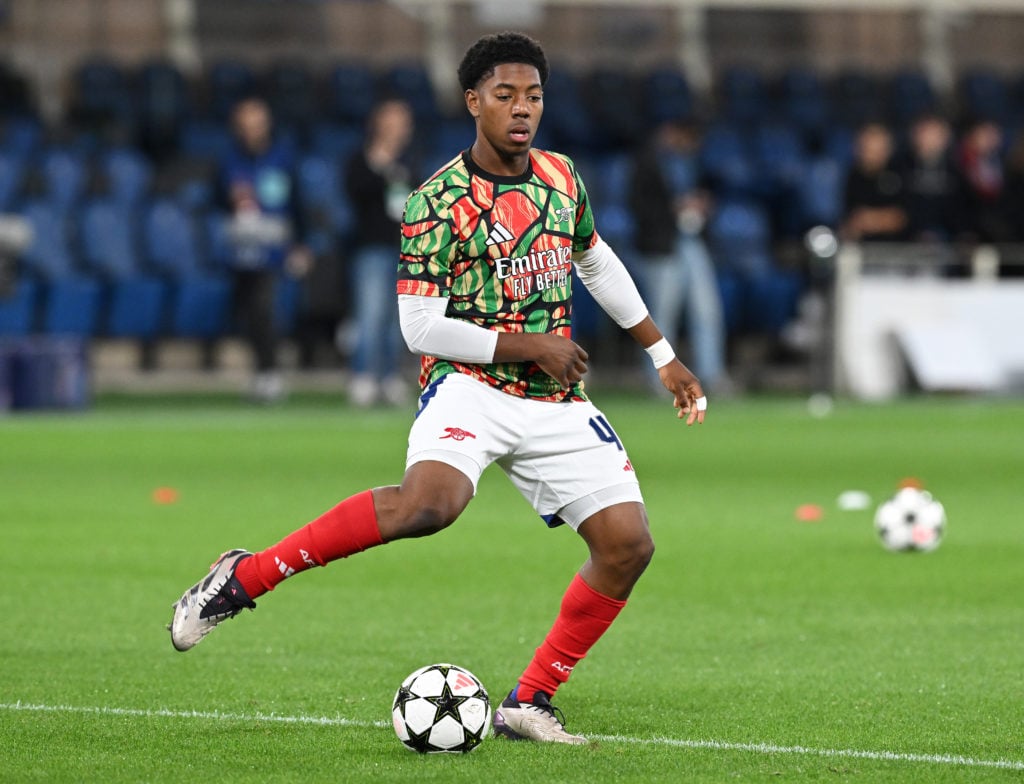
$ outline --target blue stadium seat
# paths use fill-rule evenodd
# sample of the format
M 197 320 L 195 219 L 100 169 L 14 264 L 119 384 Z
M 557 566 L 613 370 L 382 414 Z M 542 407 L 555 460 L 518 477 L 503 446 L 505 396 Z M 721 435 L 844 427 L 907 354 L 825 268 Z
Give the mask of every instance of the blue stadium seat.
M 134 105 L 128 76 L 120 65 L 105 57 L 101 56 L 84 62 L 72 74 L 72 113 L 76 122 L 98 130 L 120 130 L 121 135 L 126 135 L 134 127 Z
M 791 68 L 784 73 L 779 83 L 782 114 L 786 122 L 794 126 L 806 135 L 817 132 L 824 128 L 828 121 L 828 103 L 820 77 L 814 71 L 804 68 Z
M 844 208 L 844 192 L 846 175 L 848 168 L 845 162 L 829 155 L 820 155 L 808 162 L 803 179 L 801 180 L 797 202 L 800 216 L 805 229 L 817 225 L 825 225 L 835 229 L 842 220 Z
M 66 147 L 49 147 L 42 152 L 39 163 L 39 167 L 43 180 L 47 199 L 65 211 L 75 206 L 82 197 L 89 183 L 88 167 L 80 155 Z
M 418 122 L 430 122 L 437 118 L 438 110 L 432 82 L 425 67 L 420 62 L 406 62 L 393 65 L 382 74 L 382 90 L 387 93 L 398 95 L 409 103 Z
M 32 239 L 28 247 L 22 252 L 21 260 L 30 273 L 43 279 L 52 280 L 73 274 L 76 266 L 75 260 L 69 240 L 68 226 L 65 213 L 52 203 L 41 200 L 34 200 L 24 203 L 18 212 L 30 224 L 32 231 Z
M 206 112 L 209 117 L 223 124 L 227 122 L 234 106 L 238 101 L 252 93 L 255 82 L 254 76 L 249 66 L 243 62 L 231 60 L 219 60 L 212 65 L 206 76 L 207 95 L 206 100 Z
M 231 132 L 228 125 L 222 121 L 214 119 L 190 119 L 183 124 L 181 129 L 179 149 L 182 155 L 194 159 L 215 162 L 222 160 L 231 148 L 232 142 Z
M 339 165 L 334 160 L 311 154 L 301 159 L 298 169 L 299 190 L 303 209 L 311 226 L 326 225 L 332 226 L 338 234 L 343 235 L 351 230 L 354 220 L 350 204 L 341 186 Z
M 541 128 L 551 137 L 551 146 L 576 155 L 582 149 L 590 148 L 593 144 L 595 134 L 590 124 L 589 114 L 583 99 L 579 81 L 567 67 L 552 67 L 545 89 L 545 112 Z
M 720 267 L 735 276 L 739 283 L 742 316 L 740 321 L 743 328 L 757 332 L 774 333 L 781 329 L 793 316 L 802 286 L 801 277 L 794 272 L 777 269 L 771 247 L 771 228 L 767 212 L 755 203 L 743 201 L 728 201 L 722 203 L 712 219 L 709 231 L 715 256 Z
M 712 182 L 715 192 L 720 196 L 731 197 L 748 196 L 755 192 L 757 185 L 757 173 L 752 155 L 746 138 L 737 128 L 730 124 L 712 125 L 705 134 L 701 151 L 701 163 Z
M 621 68 L 600 67 L 593 70 L 583 81 L 583 96 L 589 110 L 591 125 L 603 146 L 612 147 L 631 147 L 639 143 L 644 132 L 642 96 L 637 83 L 633 76 Z
M 170 282 L 170 294 L 169 331 L 176 336 L 210 338 L 218 337 L 228 327 L 231 287 L 226 276 L 210 270 L 207 265 L 198 228 L 191 215 L 175 200 L 165 198 L 154 201 L 147 209 L 143 218 L 143 241 L 144 253 L 150 264 Z
M 101 298 L 101 285 L 97 280 L 78 275 L 71 275 L 47 282 L 43 299 L 42 331 L 48 334 L 72 335 L 85 337 L 94 335 L 97 330 Z
M 133 147 L 117 147 L 104 151 L 100 156 L 98 166 L 105 180 L 107 192 L 112 199 L 124 208 L 132 208 L 140 205 L 147 196 L 153 181 L 153 168 L 149 161 Z
M 839 73 L 832 81 L 830 90 L 831 114 L 835 121 L 849 128 L 855 128 L 869 120 L 876 120 L 882 118 L 881 92 L 876 78 L 860 70 L 849 69 Z
M 314 79 L 309 69 L 304 62 L 296 60 L 275 62 L 269 67 L 263 78 L 264 90 L 276 122 L 282 126 L 304 131 L 314 119 L 317 111 L 317 99 Z
M 806 163 L 806 154 L 801 137 L 793 126 L 774 124 L 758 128 L 754 136 L 754 145 L 757 164 L 770 180 L 772 189 L 795 186 L 803 176 Z
M 734 66 L 725 70 L 721 81 L 720 94 L 722 105 L 721 115 L 725 121 L 745 125 L 759 122 L 767 117 L 769 105 L 767 88 L 761 74 L 754 67 Z
M 19 192 L 23 182 L 25 171 L 25 167 L 22 158 L 14 154 L 0 152 L 0 213 L 10 208 Z
M 167 291 L 166 283 L 156 278 L 145 276 L 136 276 L 114 281 L 108 286 L 105 319 L 102 329 L 108 336 L 117 337 L 150 338 L 156 337 L 162 328 L 164 307 Z
M 328 77 L 328 104 L 330 115 L 341 122 L 362 127 L 377 99 L 375 76 L 368 66 L 355 62 L 335 64 Z
M 212 339 L 222 335 L 228 330 L 231 302 L 231 287 L 228 279 L 218 275 L 207 275 L 187 278 L 180 280 L 172 293 L 169 331 L 175 336 Z
M 136 104 L 139 115 L 142 145 L 153 157 L 166 158 L 177 153 L 181 124 L 190 113 L 189 100 L 184 77 L 172 63 L 163 61 L 154 61 L 145 64 L 138 70 Z
M 6 297 L 0 297 L 0 336 L 19 336 L 29 334 L 32 330 L 38 292 L 38 288 L 35 282 L 28 278 L 22 277 L 15 282 L 14 290 Z
M 85 202 L 79 214 L 78 236 L 81 246 L 81 257 L 87 268 L 106 278 L 124 278 L 138 274 L 141 266 L 132 212 L 111 198 L 95 198 Z
M 35 117 L 17 116 L 0 117 L 0 152 L 26 160 L 32 157 L 43 143 L 43 129 L 41 123 Z
M 646 121 L 651 127 L 665 121 L 689 119 L 694 115 L 694 102 L 692 92 L 685 76 L 679 69 L 673 66 L 663 66 L 652 69 L 645 77 L 642 86 L 643 101 L 645 108 Z
M 960 85 L 960 92 L 964 111 L 968 117 L 987 119 L 1002 123 L 1006 122 L 1010 115 L 1009 91 L 1002 77 L 994 71 L 986 69 L 974 69 L 963 74 Z
M 894 74 L 889 81 L 888 90 L 888 116 L 897 126 L 906 126 L 917 117 L 927 112 L 935 111 L 938 107 L 936 94 L 926 74 L 918 70 L 904 69 Z
M 80 218 L 79 236 L 82 246 L 82 257 L 87 267 L 105 280 L 105 319 L 100 329 L 110 335 L 120 337 L 154 337 L 160 329 L 166 284 L 162 280 L 142 273 L 132 213 L 111 199 L 96 199 L 85 203 Z
M 349 125 L 331 122 L 316 122 L 310 132 L 310 152 L 315 155 L 343 163 L 356 150 L 361 147 L 365 137 L 365 129 L 359 125 Z
M 173 278 L 180 278 L 202 273 L 204 265 L 198 230 L 192 217 L 182 205 L 170 198 L 162 198 L 154 201 L 145 209 L 142 226 L 142 240 L 145 260 L 160 274 Z

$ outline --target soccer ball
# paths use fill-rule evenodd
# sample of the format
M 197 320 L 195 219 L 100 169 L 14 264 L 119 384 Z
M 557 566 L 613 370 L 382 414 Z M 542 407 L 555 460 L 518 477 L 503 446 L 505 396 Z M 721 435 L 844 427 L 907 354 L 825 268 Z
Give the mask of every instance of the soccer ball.
M 875 515 L 875 526 L 884 548 L 894 551 L 931 551 L 939 546 L 945 529 L 946 517 L 943 505 L 928 492 L 914 487 L 903 487 L 891 498 L 879 506 Z
M 455 752 L 469 752 L 478 746 L 486 736 L 491 723 L 491 709 L 487 692 L 479 680 L 469 670 L 450 664 L 434 664 L 416 670 L 405 679 L 395 695 L 392 712 L 394 729 L 398 737 L 407 748 L 422 753 Z

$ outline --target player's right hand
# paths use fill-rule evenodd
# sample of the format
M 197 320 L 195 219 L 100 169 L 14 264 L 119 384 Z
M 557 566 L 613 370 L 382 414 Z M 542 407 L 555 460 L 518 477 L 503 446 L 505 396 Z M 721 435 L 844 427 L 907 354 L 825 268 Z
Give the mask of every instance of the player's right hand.
M 570 339 L 553 334 L 537 334 L 538 352 L 533 361 L 546 373 L 554 379 L 564 389 L 568 389 L 574 384 L 580 381 L 587 370 L 588 353 Z

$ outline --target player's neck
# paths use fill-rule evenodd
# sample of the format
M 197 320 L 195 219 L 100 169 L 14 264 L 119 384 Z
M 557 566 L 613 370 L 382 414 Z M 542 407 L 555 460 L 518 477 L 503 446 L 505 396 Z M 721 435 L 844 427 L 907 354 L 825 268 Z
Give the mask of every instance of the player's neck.
M 474 163 L 485 172 L 502 177 L 517 177 L 524 174 L 529 169 L 530 149 L 512 154 L 503 154 L 490 145 L 483 142 L 478 138 L 470 148 L 469 153 Z

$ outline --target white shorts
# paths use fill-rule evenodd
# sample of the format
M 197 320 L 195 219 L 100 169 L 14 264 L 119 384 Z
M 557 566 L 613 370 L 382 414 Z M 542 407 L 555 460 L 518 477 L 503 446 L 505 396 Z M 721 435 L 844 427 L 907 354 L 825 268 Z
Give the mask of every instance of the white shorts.
M 601 412 L 591 402 L 544 402 L 512 396 L 463 374 L 451 373 L 438 380 L 421 394 L 418 415 L 410 432 L 406 468 L 423 461 L 439 461 L 458 469 L 472 481 L 474 494 L 482 471 L 496 461 L 545 522 L 552 527 L 565 523 L 575 529 L 592 514 L 617 503 L 643 501 L 634 470 L 623 445 Z

